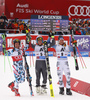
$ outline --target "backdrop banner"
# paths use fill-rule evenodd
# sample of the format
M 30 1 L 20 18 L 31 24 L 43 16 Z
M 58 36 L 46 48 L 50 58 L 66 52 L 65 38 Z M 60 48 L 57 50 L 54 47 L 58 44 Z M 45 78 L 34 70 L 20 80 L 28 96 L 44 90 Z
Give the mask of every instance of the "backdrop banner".
M 79 37 L 79 35 L 77 36 L 75 35 L 74 37 L 77 41 L 77 47 L 78 47 L 80 52 L 83 58 L 84 57 L 90 57 L 90 36 L 87 36 L 83 35 L 85 36 L 80 35 Z M 21 42 L 21 47 L 23 43 L 24 47 L 26 44 L 26 35 L 24 34 L 16 34 L 18 35 L 14 34 L 8 34 L 6 38 L 6 49 L 9 50 L 7 49 L 12 49 L 13 47 L 13 40 L 15 39 L 19 39 Z M 63 36 L 66 44 L 72 46 L 71 43 L 71 36 L 69 35 L 65 35 Z M 48 49 L 49 53 L 48 52 L 49 56 L 56 56 L 56 52 L 54 48 L 52 47 Z M 39 35 L 31 35 L 32 39 L 31 37 L 31 42 L 32 44 L 36 44 L 36 37 Z M 30 55 L 29 51 L 33 51 L 33 56 L 35 56 L 35 53 L 33 49 L 31 49 L 31 46 L 30 48 L 26 50 L 26 54 L 29 56 Z M 0 50 L 2 53 L 2 41 L 3 41 L 1 37 L 0 38 Z M 58 35 L 56 35 L 55 38 L 55 45 L 59 44 L 58 43 Z M 41 35 L 43 38 L 43 40 L 47 40 L 48 39 L 48 35 Z M 69 51 L 68 56 L 72 56 L 72 52 L 70 52 Z M 77 51 L 77 56 L 79 56 L 78 53 Z
M 37 1 L 33 0 L 5 0 L 5 12 L 6 16 L 10 19 L 18 18 L 23 19 L 30 19 L 30 16 L 33 15 L 64 15 L 64 16 L 66 15 L 67 16 L 68 14 L 69 18 L 89 18 L 90 16 L 90 1 L 88 0 L 56 0 L 58 1 L 54 0 L 43 0 L 45 1 L 39 0 Z
M 85 35 L 75 35 L 74 37 L 76 41 L 77 39 L 77 46 L 79 49 L 79 51 L 85 52 L 83 51 L 87 52 L 88 51 L 89 53 L 90 49 L 90 36 L 88 35 L 89 36 Z M 71 43 L 70 46 L 72 46 Z M 70 39 L 71 41 L 71 38 Z
M 2 44 L 3 40 L 1 36 L 0 37 L 0 53 L 2 50 Z
M 18 35 L 14 34 L 8 34 L 6 38 L 6 50 L 11 49 L 14 47 L 13 40 L 15 39 L 19 39 L 21 42 L 21 48 L 23 44 L 25 47 L 26 43 L 26 35 L 24 34 L 16 34 Z

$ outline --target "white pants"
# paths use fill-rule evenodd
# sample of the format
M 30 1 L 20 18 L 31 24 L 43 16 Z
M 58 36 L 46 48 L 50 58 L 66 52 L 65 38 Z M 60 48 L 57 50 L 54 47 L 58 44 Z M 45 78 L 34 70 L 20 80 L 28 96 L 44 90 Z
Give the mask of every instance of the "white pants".
M 71 88 L 70 83 L 70 72 L 68 62 L 68 60 L 60 60 L 58 61 L 57 62 L 57 74 L 59 78 L 59 81 L 60 87 L 64 87 L 63 78 L 63 71 L 64 71 L 66 78 L 66 88 Z

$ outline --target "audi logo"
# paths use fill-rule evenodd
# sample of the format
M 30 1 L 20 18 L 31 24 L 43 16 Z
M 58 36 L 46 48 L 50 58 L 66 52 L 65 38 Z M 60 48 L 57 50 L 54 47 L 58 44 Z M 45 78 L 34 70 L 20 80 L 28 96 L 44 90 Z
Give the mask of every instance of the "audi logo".
M 76 5 L 71 5 L 68 9 L 69 14 L 72 16 L 90 16 L 90 6 L 83 6 L 79 5 L 75 6 Z M 73 12 L 72 14 L 71 10 L 72 8 Z M 80 12 L 80 13 L 79 14 L 79 12 Z

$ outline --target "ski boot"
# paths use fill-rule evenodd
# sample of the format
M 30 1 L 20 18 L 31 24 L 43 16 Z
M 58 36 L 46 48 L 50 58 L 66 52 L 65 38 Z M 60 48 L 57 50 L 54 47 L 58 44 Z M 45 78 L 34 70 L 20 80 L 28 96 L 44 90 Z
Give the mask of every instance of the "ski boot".
M 12 92 L 16 91 L 14 89 L 14 82 L 10 82 L 12 83 L 8 84 L 8 86 L 11 90 Z
M 59 94 L 64 95 L 64 87 L 61 87 L 59 88 L 60 90 Z
M 41 94 L 46 94 L 47 93 L 46 88 L 47 90 L 46 85 L 42 85 L 41 88 Z
M 69 88 L 66 89 L 66 94 L 68 95 L 72 95 L 71 89 Z
M 40 86 L 36 85 L 36 93 L 39 94 L 40 94 Z
M 18 89 L 15 88 L 14 91 L 15 89 L 15 96 L 20 96 L 20 92 L 19 94 Z

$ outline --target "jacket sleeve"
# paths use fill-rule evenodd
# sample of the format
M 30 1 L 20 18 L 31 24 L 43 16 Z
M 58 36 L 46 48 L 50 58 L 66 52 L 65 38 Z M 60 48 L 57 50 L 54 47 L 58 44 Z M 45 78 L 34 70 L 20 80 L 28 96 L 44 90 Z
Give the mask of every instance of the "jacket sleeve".
M 69 52 L 73 52 L 73 47 L 69 46 Z M 77 52 L 76 46 L 75 49 Z
M 12 56 L 13 50 L 14 49 L 8 49 L 10 50 L 6 50 L 5 55 L 10 56 Z
M 29 46 L 29 47 L 33 48 L 34 50 L 36 45 L 31 43 L 30 41 Z
M 30 47 L 34 49 L 35 49 L 35 45 L 30 43 L 28 44 L 26 44 L 25 48 L 24 46 L 24 50 L 26 50 L 30 48 Z
M 50 36 L 47 41 L 48 45 L 48 49 L 49 48 L 55 45 L 55 39 L 53 38 L 52 37 L 50 41 Z

